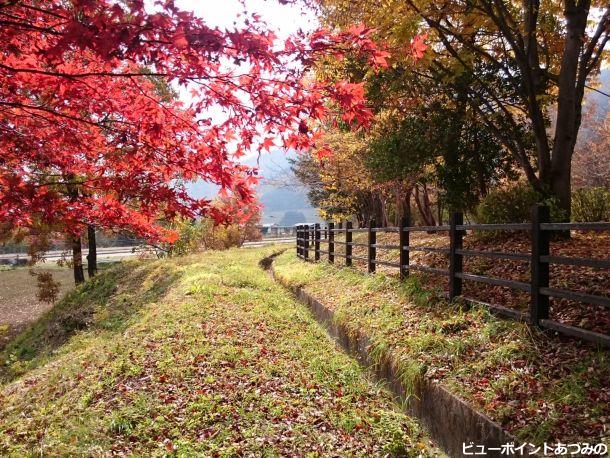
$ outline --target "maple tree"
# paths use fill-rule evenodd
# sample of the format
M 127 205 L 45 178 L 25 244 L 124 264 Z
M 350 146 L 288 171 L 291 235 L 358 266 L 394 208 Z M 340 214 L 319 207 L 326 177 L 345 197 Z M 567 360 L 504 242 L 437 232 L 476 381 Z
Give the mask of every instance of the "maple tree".
M 130 231 L 140 237 L 171 242 L 177 235 L 161 223 L 178 216 L 187 218 L 208 215 L 220 224 L 240 216 L 212 205 L 209 200 L 191 198 L 184 183 L 200 179 L 219 185 L 221 190 L 247 205 L 253 201 L 257 171 L 238 162 L 241 156 L 253 150 L 263 151 L 275 146 L 298 149 L 316 148 L 316 122 L 338 111 L 345 122 L 365 125 L 370 117 L 361 84 L 344 81 L 329 82 L 307 79 L 308 68 L 321 56 L 329 54 L 340 57 L 351 53 L 369 61 L 373 67 L 385 66 L 387 53 L 376 46 L 366 28 L 357 26 L 337 34 L 321 29 L 311 34 L 297 33 L 281 44 L 255 13 L 247 17 L 243 26 L 225 30 L 208 26 L 204 20 L 178 8 L 171 0 L 157 2 L 148 10 L 140 0 L 121 2 L 82 0 L 61 1 L 3 1 L 0 5 L 0 222 L 16 229 L 38 231 L 43 228 L 66 231 L 72 242 L 75 265 L 80 259 L 81 234 L 88 227 Z M 171 95 L 171 88 L 178 86 L 190 91 L 193 100 L 188 105 Z M 82 267 L 77 279 L 83 281 Z

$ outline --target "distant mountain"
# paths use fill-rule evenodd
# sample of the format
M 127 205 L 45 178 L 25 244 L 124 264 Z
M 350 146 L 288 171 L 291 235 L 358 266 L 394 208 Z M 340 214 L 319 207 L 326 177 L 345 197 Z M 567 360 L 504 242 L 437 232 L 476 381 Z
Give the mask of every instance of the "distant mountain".
M 295 211 L 286 211 L 281 220 L 277 223 L 281 226 L 291 226 L 308 221 L 307 217 L 301 212 Z
M 275 223 L 281 225 L 290 225 L 307 222 L 321 222 L 315 208 L 311 206 L 307 197 L 307 189 L 294 177 L 289 160 L 297 156 L 295 152 L 284 152 L 279 150 L 261 155 L 258 159 L 259 174 L 261 178 L 261 184 L 257 190 L 260 201 L 263 206 L 263 223 Z M 257 165 L 256 160 L 248 165 Z
M 290 225 L 307 222 L 319 222 L 320 219 L 315 208 L 310 205 L 307 196 L 307 189 L 301 185 L 294 177 L 291 171 L 289 159 L 295 157 L 296 153 L 277 150 L 243 161 L 246 165 L 258 167 L 261 183 L 256 190 L 260 201 L 263 206 L 262 223 L 270 224 Z M 199 181 L 187 185 L 190 195 L 197 198 L 214 198 L 218 191 L 218 187 L 207 182 Z M 294 214 L 298 214 L 301 219 L 292 223 L 286 222 L 298 219 Z
M 296 209 L 300 209 L 309 207 L 309 203 L 306 194 L 295 188 L 288 188 L 282 187 L 276 188 L 266 184 L 263 189 L 269 189 L 262 193 L 259 198 L 262 205 L 263 204 L 268 211 L 288 211 Z

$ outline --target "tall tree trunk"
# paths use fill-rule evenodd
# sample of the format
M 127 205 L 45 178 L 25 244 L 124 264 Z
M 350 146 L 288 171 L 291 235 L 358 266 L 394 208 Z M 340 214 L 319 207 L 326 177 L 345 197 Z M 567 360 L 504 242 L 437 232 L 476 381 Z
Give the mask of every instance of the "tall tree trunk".
M 376 223 L 378 227 L 387 227 L 388 225 L 388 214 L 386 202 L 380 192 L 378 199 L 379 199 L 379 218 Z
M 71 236 L 72 256 L 74 279 L 76 285 L 83 283 L 85 279 L 83 268 L 82 256 L 81 239 L 80 237 Z
M 69 238 L 72 250 L 72 256 L 74 280 L 76 285 L 83 283 L 85 280 L 83 268 L 81 237 L 70 234 Z M 79 193 L 77 186 L 73 184 L 67 184 L 66 190 L 71 202 L 75 203 L 78 199 Z M 66 183 L 72 183 L 75 175 L 70 174 L 65 177 Z
M 443 224 L 442 214 L 443 216 L 442 207 L 442 206 L 440 198 L 439 198 L 437 194 L 437 222 L 439 226 Z
M 366 205 L 363 209 L 364 217 L 365 215 L 364 222 L 366 225 L 371 219 L 375 220 L 376 225 L 379 227 L 384 227 L 385 222 L 384 213 L 384 205 L 380 193 L 376 191 L 372 191 L 367 193 L 365 199 Z
M 382 216 L 383 212 L 382 209 L 382 205 L 380 197 L 377 192 L 374 192 L 372 199 L 372 210 L 371 217 L 375 222 L 377 226 L 381 225 Z
M 550 190 L 557 201 L 558 207 L 562 211 L 564 219 L 569 220 L 571 212 L 571 163 L 581 119 L 582 107 L 582 92 L 578 90 L 577 82 L 579 61 L 583 46 L 590 1 L 584 0 L 577 5 L 569 1 L 565 10 L 566 26 L 567 30 L 558 83 L 559 88 L 558 97 L 557 116 L 551 163 Z
M 404 217 L 408 226 L 412 226 L 413 224 L 412 216 L 411 211 L 411 198 L 413 190 L 414 189 L 410 186 L 407 191 L 406 194 L 404 212 Z
M 95 227 L 89 224 L 87 230 L 88 247 L 87 264 L 88 262 L 87 268 L 89 279 L 96 275 L 97 271 L 97 263 L 96 238 Z

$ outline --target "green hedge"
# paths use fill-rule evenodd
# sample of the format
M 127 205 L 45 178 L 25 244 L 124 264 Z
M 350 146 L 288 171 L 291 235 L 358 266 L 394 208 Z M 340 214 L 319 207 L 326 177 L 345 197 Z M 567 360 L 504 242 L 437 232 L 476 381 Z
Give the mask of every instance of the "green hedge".
M 562 219 L 561 213 L 557 208 L 553 199 L 544 198 L 541 194 L 532 189 L 528 182 L 518 182 L 510 185 L 498 187 L 494 189 L 481 201 L 476 210 L 476 218 L 479 222 L 488 224 L 499 223 L 519 223 L 531 221 L 531 209 L 533 205 L 539 203 L 548 205 L 551 209 L 551 219 L 557 221 Z M 572 196 L 571 221 L 586 222 L 610 221 L 610 188 L 592 187 L 579 189 L 573 192 Z
M 601 187 L 592 187 L 588 188 L 582 188 L 575 191 L 572 196 L 572 221 L 587 222 L 610 221 L 610 189 Z

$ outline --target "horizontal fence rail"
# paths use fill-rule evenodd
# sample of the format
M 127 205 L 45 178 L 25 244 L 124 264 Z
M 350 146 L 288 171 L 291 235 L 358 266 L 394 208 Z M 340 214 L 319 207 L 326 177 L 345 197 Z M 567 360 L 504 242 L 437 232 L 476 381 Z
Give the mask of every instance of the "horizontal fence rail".
M 297 225 L 296 230 L 296 253 L 301 259 L 319 261 L 322 255 L 326 255 L 329 263 L 334 263 L 336 258 L 345 259 L 345 266 L 351 266 L 353 261 L 360 261 L 366 264 L 368 273 L 375 273 L 377 265 L 399 269 L 400 279 L 405 279 L 411 270 L 448 277 L 449 296 L 451 300 L 462 296 L 462 281 L 468 281 L 510 288 L 530 294 L 529 313 L 494 304 L 489 304 L 465 297 L 470 302 L 485 305 L 495 313 L 514 319 L 527 321 L 534 326 L 551 330 L 610 347 L 610 336 L 561 323 L 549 318 L 549 298 L 565 299 L 610 308 L 610 297 L 549 287 L 550 265 L 562 265 L 588 267 L 599 269 L 610 269 L 610 260 L 555 256 L 550 255 L 550 241 L 552 233 L 574 230 L 585 231 L 610 231 L 610 222 L 590 223 L 551 223 L 548 206 L 533 206 L 531 223 L 505 224 L 464 224 L 462 213 L 452 213 L 449 226 L 408 226 L 404 219 L 398 227 L 377 227 L 372 219 L 366 227 L 354 228 L 351 222 L 331 224 L 323 228 L 318 225 Z M 466 231 L 524 231 L 531 234 L 531 244 L 529 253 L 470 250 L 463 249 L 463 237 Z M 475 257 L 523 261 L 530 263 L 530 282 L 523 282 L 463 272 L 463 257 Z M 441 248 L 425 246 L 410 246 L 408 234 L 418 231 L 448 234 L 449 248 Z M 408 258 L 411 252 L 441 253 L 448 256 L 449 264 L 447 270 L 414 263 Z M 377 243 L 377 233 L 399 233 L 399 245 Z M 399 251 L 399 262 L 393 262 L 377 259 L 377 251 Z M 353 234 L 366 233 L 366 243 L 353 241 Z M 366 256 L 353 256 L 353 247 L 366 248 Z M 337 234 L 345 234 L 345 241 L 335 240 Z M 344 253 L 334 250 L 337 245 L 345 246 Z

